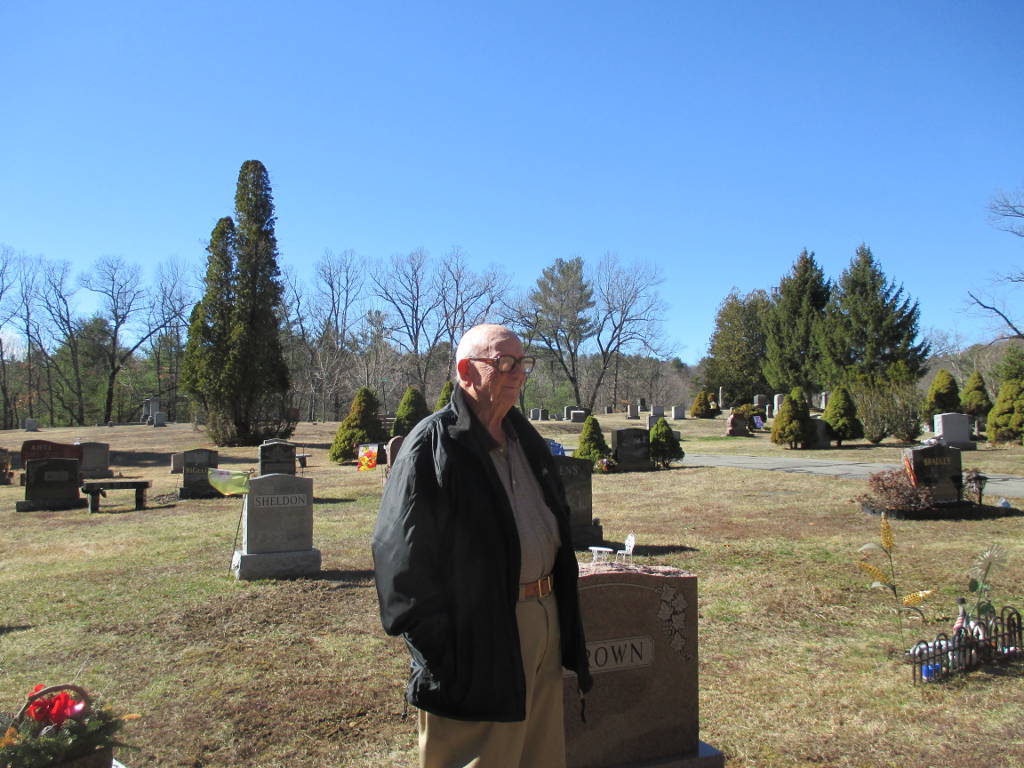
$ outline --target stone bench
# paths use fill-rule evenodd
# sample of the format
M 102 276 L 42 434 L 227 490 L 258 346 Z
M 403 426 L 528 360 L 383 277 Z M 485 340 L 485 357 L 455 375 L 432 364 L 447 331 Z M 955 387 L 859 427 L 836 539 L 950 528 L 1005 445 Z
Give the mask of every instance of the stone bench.
M 106 496 L 106 490 L 135 490 L 135 510 L 145 509 L 146 495 L 146 490 L 151 487 L 151 481 L 145 480 L 97 480 L 95 481 L 83 481 L 81 488 L 81 492 L 89 497 L 88 509 L 91 514 L 99 511 L 99 496 Z

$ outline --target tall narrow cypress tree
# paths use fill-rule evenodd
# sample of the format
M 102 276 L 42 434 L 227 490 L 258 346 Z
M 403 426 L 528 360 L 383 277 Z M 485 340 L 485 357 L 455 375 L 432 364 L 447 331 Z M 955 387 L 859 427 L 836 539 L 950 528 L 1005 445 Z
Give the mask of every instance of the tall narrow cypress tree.
M 822 317 L 829 298 L 830 286 L 816 260 L 814 254 L 805 249 L 801 252 L 789 273 L 782 278 L 776 291 L 772 294 L 770 307 L 764 316 L 765 355 L 762 364 L 763 375 L 774 392 L 785 392 L 798 385 L 808 391 L 817 389 L 817 376 L 819 349 L 815 342 L 815 330 Z

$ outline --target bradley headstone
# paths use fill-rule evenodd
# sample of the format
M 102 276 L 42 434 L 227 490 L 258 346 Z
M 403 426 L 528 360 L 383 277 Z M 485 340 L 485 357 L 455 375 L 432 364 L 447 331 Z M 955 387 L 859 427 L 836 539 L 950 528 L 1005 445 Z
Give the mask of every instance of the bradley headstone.
M 586 627 L 588 663 L 595 683 L 586 700 L 586 721 L 581 718 L 575 675 L 565 673 L 564 700 L 567 764 L 571 768 L 616 768 L 638 766 L 721 768 L 725 761 L 721 753 L 699 740 L 697 578 L 690 573 L 666 566 L 627 566 L 611 564 L 583 564 L 580 568 L 579 595 L 582 618 Z
M 280 440 L 270 440 L 263 443 L 259 448 L 259 475 L 276 474 L 295 474 L 296 454 L 296 446 L 286 441 Z
M 934 500 L 938 503 L 959 501 L 963 485 L 961 455 L 961 451 L 957 448 L 940 445 L 932 445 L 903 449 L 903 456 L 905 463 L 909 463 L 915 485 L 930 487 Z
M 79 495 L 79 488 L 81 483 L 79 460 L 74 458 L 29 459 L 25 464 L 25 500 L 16 502 L 16 511 L 50 510 L 71 509 L 85 507 L 88 502 Z
M 232 560 L 232 570 L 238 580 L 316 575 L 321 569 L 321 552 L 312 546 L 313 512 L 313 479 L 283 474 L 271 474 L 251 478 L 243 507 L 243 533 L 242 548 L 235 551 Z
M 588 460 L 556 455 L 553 458 L 565 491 L 568 504 L 571 512 L 570 519 L 573 543 L 576 547 L 602 543 L 603 538 L 601 526 L 592 519 L 592 483 L 593 463 Z
M 617 463 L 619 471 L 645 471 L 653 469 L 650 454 L 650 433 L 648 429 L 636 428 L 612 430 L 612 451 Z
M 183 452 L 183 485 L 178 490 L 179 499 L 200 498 L 213 498 L 221 496 L 220 492 L 211 486 L 208 479 L 208 469 L 218 467 L 218 452 L 207 449 L 194 449 Z

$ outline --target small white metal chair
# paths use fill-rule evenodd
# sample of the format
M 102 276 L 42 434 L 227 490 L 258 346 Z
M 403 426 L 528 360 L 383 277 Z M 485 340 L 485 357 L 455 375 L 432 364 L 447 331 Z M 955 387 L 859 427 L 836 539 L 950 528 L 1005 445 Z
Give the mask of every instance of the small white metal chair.
M 624 549 L 617 550 L 615 554 L 615 561 L 618 562 L 621 555 L 623 563 L 628 562 L 632 563 L 634 546 L 635 546 L 636 534 L 631 532 L 626 536 L 624 544 Z

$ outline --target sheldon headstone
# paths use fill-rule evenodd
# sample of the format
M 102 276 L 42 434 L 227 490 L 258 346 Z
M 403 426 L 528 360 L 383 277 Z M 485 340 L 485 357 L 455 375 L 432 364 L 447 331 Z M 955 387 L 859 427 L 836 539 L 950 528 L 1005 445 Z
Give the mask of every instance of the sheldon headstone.
M 25 465 L 25 500 L 16 502 L 16 511 L 53 510 L 71 509 L 85 507 L 88 502 L 79 495 L 79 488 L 81 483 L 79 460 L 72 458 L 29 459 Z
M 81 465 L 80 469 L 82 477 L 91 479 L 100 478 L 109 478 L 113 476 L 109 466 L 110 455 L 109 444 L 98 442 L 83 442 L 78 444 L 81 451 Z
M 721 752 L 699 741 L 698 634 L 697 578 L 690 573 L 666 566 L 626 566 L 611 564 L 583 564 L 580 568 L 579 595 L 582 618 L 586 627 L 587 653 L 595 685 L 586 698 L 586 721 L 580 717 L 575 675 L 565 673 L 564 700 L 567 764 L 569 768 L 675 767 L 720 768 L 725 763 Z
M 940 445 L 931 445 L 904 449 L 903 454 L 905 462 L 909 462 L 917 485 L 922 485 L 931 488 L 934 500 L 938 503 L 955 502 L 960 500 L 963 485 L 961 453 L 957 448 Z
M 654 469 L 650 458 L 650 434 L 648 429 L 636 428 L 627 428 L 612 431 L 612 451 L 620 471 L 645 471 Z
M 220 492 L 211 486 L 208 479 L 208 469 L 218 467 L 218 452 L 207 449 L 193 449 L 183 452 L 183 472 L 182 487 L 178 489 L 179 499 L 200 498 L 215 498 L 221 496 Z
M 555 455 L 553 458 L 565 491 L 571 514 L 570 519 L 573 544 L 577 547 L 601 543 L 603 539 L 602 527 L 592 519 L 592 482 L 593 464 L 590 460 Z
M 295 467 L 296 461 L 296 446 L 286 441 L 275 440 L 264 442 L 259 448 L 259 475 L 276 474 L 287 474 L 294 475 L 296 471 Z
M 252 478 L 243 506 L 243 533 L 242 548 L 235 551 L 232 560 L 232 570 L 237 579 L 243 580 L 317 575 L 321 567 L 321 552 L 312 546 L 313 512 L 313 482 L 312 478 L 281 474 L 272 474 Z

